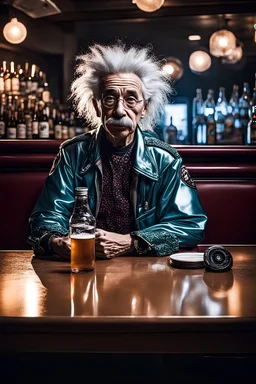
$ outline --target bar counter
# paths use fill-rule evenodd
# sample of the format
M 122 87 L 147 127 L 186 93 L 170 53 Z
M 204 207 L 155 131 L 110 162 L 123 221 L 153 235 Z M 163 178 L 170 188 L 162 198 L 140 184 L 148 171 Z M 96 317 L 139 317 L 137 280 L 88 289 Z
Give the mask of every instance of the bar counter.
M 71 274 L 68 262 L 34 259 L 31 251 L 0 251 L 0 353 L 54 352 L 113 353 L 160 353 L 183 354 L 218 354 L 244 356 L 250 354 L 256 355 L 256 246 L 231 246 L 227 247 L 233 256 L 234 264 L 231 271 L 218 273 L 208 272 L 204 269 L 176 269 L 170 266 L 169 257 L 120 257 L 109 260 L 97 260 L 95 271 L 81 274 Z M 198 251 L 204 250 L 202 245 Z

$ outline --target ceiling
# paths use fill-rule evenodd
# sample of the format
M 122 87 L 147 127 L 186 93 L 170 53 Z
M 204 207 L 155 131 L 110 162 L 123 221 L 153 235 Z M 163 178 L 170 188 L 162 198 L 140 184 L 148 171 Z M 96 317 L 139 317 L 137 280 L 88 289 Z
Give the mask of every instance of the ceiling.
M 114 23 L 122 21 L 130 23 L 139 22 L 152 22 L 153 29 L 156 21 L 170 22 L 172 27 L 179 29 L 179 34 L 183 32 L 186 34 L 199 33 L 203 34 L 205 30 L 211 28 L 215 29 L 224 26 L 224 16 L 228 22 L 228 26 L 234 33 L 238 33 L 242 39 L 251 39 L 253 31 L 253 27 L 256 22 L 256 0 L 166 0 L 161 8 L 154 12 L 145 12 L 141 10 L 130 0 L 52 0 L 54 6 L 58 7 L 61 12 L 52 12 L 56 14 L 47 15 L 47 8 L 51 8 L 51 4 L 43 4 L 50 0 L 0 0 L 0 12 L 5 8 L 18 5 L 25 14 L 27 9 L 36 9 L 37 14 L 36 17 L 43 17 L 52 23 L 56 24 L 65 31 L 74 31 L 77 23 L 82 23 L 109 22 Z

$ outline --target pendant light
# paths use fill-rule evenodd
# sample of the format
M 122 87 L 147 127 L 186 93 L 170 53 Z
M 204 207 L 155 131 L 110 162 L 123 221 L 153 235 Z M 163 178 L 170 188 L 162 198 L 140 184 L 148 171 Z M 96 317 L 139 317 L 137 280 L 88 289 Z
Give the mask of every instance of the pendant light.
M 165 0 L 133 0 L 132 2 L 136 4 L 138 8 L 146 12 L 153 12 L 159 9 L 163 4 Z
M 210 38 L 209 45 L 210 52 L 213 56 L 218 57 L 222 57 L 230 55 L 232 52 L 236 47 L 236 36 L 230 31 L 226 29 L 221 29 L 212 34 Z
M 162 68 L 164 72 L 166 72 L 171 80 L 178 80 L 182 77 L 184 70 L 182 62 L 177 58 L 175 57 L 169 57 L 166 59 L 166 63 L 165 63 Z
M 25 39 L 27 35 L 27 30 L 25 26 L 14 17 L 15 18 L 12 18 L 10 22 L 7 23 L 3 29 L 3 34 L 5 38 L 9 43 L 14 44 L 18 44 L 22 43 Z
M 206 52 L 202 50 L 196 50 L 190 55 L 189 60 L 189 66 L 192 71 L 196 73 L 200 73 L 204 72 L 210 68 L 211 64 L 211 59 L 210 55 Z

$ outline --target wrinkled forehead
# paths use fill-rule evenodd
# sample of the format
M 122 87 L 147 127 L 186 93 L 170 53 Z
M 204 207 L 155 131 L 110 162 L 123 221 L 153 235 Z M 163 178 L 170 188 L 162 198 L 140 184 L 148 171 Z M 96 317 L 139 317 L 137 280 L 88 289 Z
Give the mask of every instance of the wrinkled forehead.
M 138 95 L 142 95 L 142 82 L 141 80 L 136 74 L 132 73 L 118 73 L 116 74 L 110 74 L 104 77 L 102 83 L 102 90 L 101 88 L 102 93 L 112 90 L 120 93 L 124 93 L 128 91 L 132 91 L 137 93 Z

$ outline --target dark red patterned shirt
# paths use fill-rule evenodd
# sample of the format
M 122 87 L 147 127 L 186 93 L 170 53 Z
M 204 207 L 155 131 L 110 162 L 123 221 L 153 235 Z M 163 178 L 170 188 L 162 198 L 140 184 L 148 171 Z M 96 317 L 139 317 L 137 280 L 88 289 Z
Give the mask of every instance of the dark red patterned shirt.
M 134 141 L 126 147 L 120 148 L 115 148 L 108 143 L 102 149 L 103 180 L 102 185 L 102 199 L 98 215 L 96 220 L 97 224 L 97 228 L 103 229 L 107 231 L 123 234 L 127 234 L 134 230 L 134 215 L 130 199 L 130 186 L 132 179 L 132 173 L 134 157 Z

